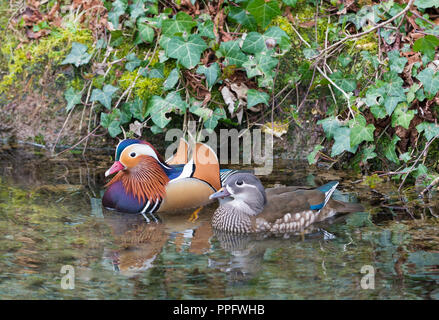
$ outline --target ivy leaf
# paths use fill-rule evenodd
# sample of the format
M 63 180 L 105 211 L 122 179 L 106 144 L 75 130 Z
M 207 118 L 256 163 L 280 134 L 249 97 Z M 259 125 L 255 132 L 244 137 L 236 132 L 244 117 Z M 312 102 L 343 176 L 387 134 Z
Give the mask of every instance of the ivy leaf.
M 163 86 L 165 90 L 169 90 L 173 88 L 177 83 L 179 79 L 179 73 L 178 68 L 174 68 L 170 73 L 168 77 L 165 81 L 163 85 Z
M 108 109 L 112 108 L 111 107 L 111 102 L 113 94 L 119 89 L 111 85 L 105 85 L 102 90 L 98 89 L 94 89 L 91 94 L 90 101 L 98 101 Z
M 350 146 L 354 148 L 357 144 L 358 145 L 364 141 L 374 141 L 374 137 L 373 133 L 375 130 L 375 125 L 371 124 L 366 125 L 366 121 L 364 117 L 360 115 L 356 117 L 356 124 L 351 128 L 350 135 Z
M 120 124 L 125 124 L 131 122 L 132 117 L 132 113 L 130 109 L 130 104 L 128 103 L 123 103 L 122 106 L 120 112 L 121 110 Z
M 239 44 L 239 40 L 234 40 L 230 41 L 224 42 L 221 43 L 218 51 L 217 50 L 217 55 L 220 59 L 220 57 L 224 57 L 225 59 L 225 65 L 227 66 L 232 65 L 236 65 L 237 67 L 241 67 L 248 59 L 247 55 L 242 52 L 240 47 Z
M 162 34 L 170 37 L 176 34 L 190 33 L 192 28 L 198 24 L 192 19 L 192 17 L 185 12 L 181 11 L 177 13 L 174 19 L 167 19 L 162 22 Z
M 408 110 L 408 107 L 406 103 L 402 103 L 397 106 L 392 116 L 392 127 L 394 127 L 398 125 L 404 127 L 405 129 L 409 129 L 409 126 L 411 121 L 417 113 L 417 110 Z
M 246 9 L 253 15 L 257 23 L 264 29 L 266 28 L 274 17 L 281 15 L 281 11 L 280 10 L 278 1 L 274 0 L 266 2 L 265 0 L 250 0 L 248 4 Z
M 390 65 L 390 70 L 396 72 L 396 73 L 400 73 L 403 72 L 405 66 L 408 61 L 408 59 L 404 57 L 400 57 L 400 54 L 399 50 L 395 50 L 388 52 L 389 63 Z
M 77 67 L 88 63 L 89 62 L 92 55 L 88 53 L 87 52 L 87 46 L 83 44 L 77 42 L 73 42 L 71 51 L 61 63 L 62 65 L 67 64 L 73 64 Z
M 414 5 L 421 9 L 425 9 L 434 7 L 439 8 L 439 2 L 436 0 L 415 0 Z
M 284 4 L 288 5 L 286 6 L 296 7 L 297 1 L 299 0 L 282 0 Z
M 420 72 L 416 77 L 419 81 L 420 80 L 423 85 L 425 90 L 433 95 L 435 95 L 439 90 L 439 73 L 435 73 L 433 69 L 429 68 L 426 68 Z
M 194 105 L 190 107 L 190 112 L 198 116 L 204 120 L 202 121 L 208 121 L 210 117 L 211 118 L 213 114 L 213 110 L 210 109 L 205 107 L 201 107 L 198 105 Z
M 318 121 L 317 124 L 322 125 L 322 127 L 325 133 L 327 138 L 329 139 L 333 137 L 336 130 L 341 127 L 341 123 L 340 122 L 336 117 L 332 116 Z
M 266 105 L 268 105 L 269 99 L 269 95 L 265 92 L 253 89 L 249 89 L 247 92 L 247 108 L 250 108 L 258 104 L 262 103 Z
M 207 67 L 203 65 L 198 67 L 197 71 L 195 71 L 199 74 L 204 74 L 206 78 L 207 84 L 210 91 L 211 89 L 216 82 L 219 77 L 220 72 L 220 68 L 218 63 L 216 62 Z
M 153 42 L 155 33 L 154 34 L 154 29 L 148 25 L 144 23 L 138 23 L 137 25 L 138 31 L 136 35 L 135 42 L 135 44 L 139 44 L 143 42 L 145 43 L 149 43 Z
M 314 149 L 307 157 L 308 163 L 311 165 L 316 163 L 317 161 L 316 157 L 319 151 L 323 149 L 323 146 L 319 144 L 317 145 L 315 145 Z
M 371 63 L 375 70 L 377 69 L 379 65 L 379 61 L 376 56 L 372 56 L 369 51 L 362 51 L 361 54 L 363 58 Z
M 357 83 L 354 77 L 352 76 L 344 76 L 340 71 L 336 71 L 330 75 L 330 78 L 342 89 L 346 92 L 350 92 L 354 91 L 357 87 Z
M 172 108 L 168 105 L 167 104 L 164 99 L 159 96 L 154 96 L 150 97 L 152 98 L 148 101 L 148 110 L 150 110 L 150 112 L 151 118 L 155 125 L 156 125 L 160 128 L 164 128 L 171 120 L 171 118 L 166 117 L 166 113 L 171 112 Z
M 396 146 L 396 143 L 401 139 L 396 135 L 395 134 L 391 141 L 386 135 L 384 138 L 383 145 L 384 149 L 383 149 L 385 157 L 389 160 L 397 164 L 399 163 L 399 158 L 398 158 L 395 150 Z
M 206 20 L 206 21 L 202 23 L 198 23 L 198 27 L 199 35 L 203 37 L 206 37 L 211 39 L 215 39 L 214 27 L 214 23 L 210 20 Z
M 237 23 L 248 29 L 249 31 L 253 31 L 257 29 L 257 24 L 255 19 L 254 16 L 246 12 L 246 10 L 240 7 L 236 7 L 233 6 L 229 7 L 229 11 L 228 18 Z
M 414 42 L 413 46 L 413 50 L 417 52 L 421 52 L 428 57 L 430 61 L 434 59 L 435 52 L 435 48 L 439 45 L 439 39 L 436 37 L 432 35 L 427 35 L 421 38 L 420 38 Z
M 66 110 L 67 112 L 71 110 L 74 106 L 80 103 L 81 103 L 81 99 L 82 95 L 80 90 L 76 91 L 73 87 L 70 87 L 65 91 L 64 96 L 67 102 Z
M 179 110 L 183 113 L 186 111 L 187 107 L 187 105 L 185 101 L 183 101 L 179 93 L 175 91 L 169 93 L 168 94 L 164 100 L 166 104 L 170 107 L 172 111 Z
M 141 64 L 141 60 L 138 59 L 135 53 L 132 53 L 127 56 L 126 55 L 127 62 L 125 65 L 125 69 L 131 72 L 137 68 Z
M 379 105 L 373 105 L 375 106 L 371 106 L 370 109 L 372 113 L 376 119 L 381 119 L 386 117 L 387 115 L 386 110 L 383 106 Z
M 414 100 L 416 96 L 416 92 L 419 90 L 420 86 L 418 83 L 414 83 L 409 89 L 407 93 L 407 103 L 409 103 L 409 104 Z
M 276 43 L 277 44 L 278 44 L 280 49 L 283 50 L 287 50 L 290 48 L 291 44 L 290 38 L 286 32 L 280 28 L 276 26 L 271 26 L 273 27 L 268 28 L 266 32 L 263 35 L 265 42 L 269 39 L 274 39 Z
M 149 112 L 149 111 L 146 107 L 145 103 L 138 97 L 136 97 L 132 102 L 126 103 L 129 107 L 129 109 L 131 113 L 134 118 L 139 120 L 140 121 L 144 121 L 147 116 L 148 116 Z
M 246 37 L 242 45 L 242 51 L 249 53 L 254 54 L 264 51 L 266 48 L 265 40 L 263 36 L 260 33 L 256 32 L 250 32 Z
M 108 14 L 108 20 L 112 25 L 115 30 L 119 29 L 119 20 L 120 16 L 124 14 L 128 6 L 127 4 L 127 0 L 117 0 L 112 3 L 112 8 L 110 12 Z
M 344 54 L 340 54 L 342 55 L 338 56 L 337 60 L 338 60 L 342 67 L 347 67 L 350 63 L 351 61 L 352 63 L 352 59 L 350 55 Z
M 168 43 L 166 52 L 169 57 L 177 59 L 177 61 L 187 69 L 191 69 L 199 63 L 202 52 L 207 48 L 207 46 L 203 39 L 197 34 L 192 34 L 186 42 L 180 37 L 173 37 Z
M 439 134 L 439 125 L 435 125 L 434 123 L 423 122 L 417 126 L 416 127 L 416 128 L 419 133 L 424 132 L 424 136 L 426 137 L 427 141 L 429 141 Z
M 136 21 L 138 17 L 139 17 L 145 14 L 145 11 L 144 0 L 134 0 L 132 4 L 129 6 L 130 12 L 130 16 L 133 21 Z
M 332 157 L 336 156 L 340 154 L 345 151 L 348 151 L 355 154 L 357 147 L 356 145 L 353 149 L 351 146 L 350 139 L 350 135 L 351 129 L 347 127 L 340 127 L 334 131 L 334 143 L 332 147 L 331 156 Z
M 101 115 L 101 122 L 102 127 L 107 128 L 109 133 L 112 137 L 115 137 L 123 131 L 120 129 L 120 125 L 121 113 L 119 109 L 113 109 L 113 111 L 112 112 L 107 114 L 102 112 Z
M 204 127 L 209 130 L 211 130 L 215 129 L 218 124 L 219 119 L 223 119 L 227 118 L 225 110 L 221 108 L 216 108 L 213 112 L 211 116 L 204 122 Z

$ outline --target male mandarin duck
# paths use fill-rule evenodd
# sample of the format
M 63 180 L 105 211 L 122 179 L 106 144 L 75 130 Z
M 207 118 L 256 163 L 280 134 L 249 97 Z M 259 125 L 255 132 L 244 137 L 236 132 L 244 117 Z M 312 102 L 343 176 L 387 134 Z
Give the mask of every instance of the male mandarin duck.
M 216 229 L 231 232 L 241 233 L 272 232 L 277 233 L 302 231 L 316 221 L 321 221 L 339 212 L 355 212 L 364 211 L 363 205 L 355 203 L 347 203 L 330 199 L 338 184 L 335 180 L 312 190 L 305 187 L 286 187 L 272 188 L 265 190 L 259 179 L 250 173 L 235 173 L 227 178 L 224 182 L 224 187 L 209 197 L 213 199 L 218 198 L 220 203 L 219 207 L 215 212 L 212 219 L 212 226 Z
M 142 213 L 146 219 L 144 214 L 200 207 L 210 202 L 209 196 L 221 188 L 221 180 L 228 176 L 233 170 L 220 170 L 218 159 L 214 151 L 206 145 L 200 143 L 196 144 L 192 159 L 188 162 L 188 143 L 182 139 L 175 155 L 167 161 L 162 158 L 154 147 L 148 142 L 136 139 L 124 139 L 116 147 L 114 164 L 106 171 L 105 176 L 117 173 L 110 182 L 106 184 L 107 189 L 102 199 L 103 207 L 129 213 Z

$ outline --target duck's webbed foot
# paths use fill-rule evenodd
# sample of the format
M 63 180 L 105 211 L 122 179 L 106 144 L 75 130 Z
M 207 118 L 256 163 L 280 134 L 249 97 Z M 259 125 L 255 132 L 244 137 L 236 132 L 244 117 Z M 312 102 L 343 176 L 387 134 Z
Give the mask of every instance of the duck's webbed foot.
M 188 220 L 188 221 L 193 222 L 195 222 L 198 218 L 198 214 L 203 208 L 204 207 L 199 207 L 201 208 L 196 209 L 191 215 Z

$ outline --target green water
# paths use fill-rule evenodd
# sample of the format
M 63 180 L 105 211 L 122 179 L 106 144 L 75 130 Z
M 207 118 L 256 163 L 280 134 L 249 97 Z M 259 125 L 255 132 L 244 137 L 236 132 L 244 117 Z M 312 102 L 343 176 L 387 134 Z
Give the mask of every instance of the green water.
M 214 232 L 210 226 L 210 219 L 217 204 L 204 208 L 196 222 L 189 222 L 190 211 L 171 215 L 160 215 L 161 223 L 146 224 L 141 216 L 112 213 L 101 208 L 100 200 L 105 182 L 104 172 L 111 164 L 111 155 L 90 151 L 85 159 L 80 155 L 64 154 L 56 159 L 50 159 L 41 150 L 19 147 L 3 146 L 0 152 L 0 299 L 272 299 L 439 299 L 439 205 L 435 194 L 428 204 L 418 199 L 407 203 L 407 194 L 401 199 L 392 183 L 384 183 L 374 191 L 356 181 L 361 177 L 353 173 L 322 169 L 311 169 L 304 163 L 276 160 L 273 174 L 268 177 L 261 177 L 266 187 L 277 184 L 314 186 L 335 179 L 342 181 L 335 197 L 348 201 L 360 201 L 366 208 L 366 212 L 355 213 L 335 218 L 309 230 L 305 236 L 255 238 Z M 62 265 L 71 265 L 75 273 L 75 289 L 61 289 Z M 361 270 L 367 264 L 375 269 L 375 289 L 363 289 L 360 285 L 363 274 Z

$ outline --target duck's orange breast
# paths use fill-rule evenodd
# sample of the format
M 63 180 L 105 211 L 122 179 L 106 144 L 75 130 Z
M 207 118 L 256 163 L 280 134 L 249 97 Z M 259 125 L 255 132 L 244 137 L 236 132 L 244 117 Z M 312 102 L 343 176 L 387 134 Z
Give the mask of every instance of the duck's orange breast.
M 201 180 L 194 178 L 183 178 L 185 179 L 180 179 L 169 182 L 166 187 L 166 195 L 158 212 L 164 212 L 199 207 L 211 202 L 208 197 L 216 191 L 207 183 Z

